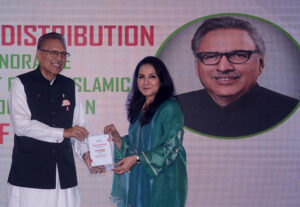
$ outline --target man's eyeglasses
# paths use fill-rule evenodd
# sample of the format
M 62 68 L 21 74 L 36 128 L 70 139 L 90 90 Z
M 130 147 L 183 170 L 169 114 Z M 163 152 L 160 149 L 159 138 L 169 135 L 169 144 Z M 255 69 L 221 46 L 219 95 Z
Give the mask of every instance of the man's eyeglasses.
M 201 52 L 197 53 L 197 56 L 198 58 L 203 64 L 208 65 L 218 65 L 223 56 L 226 56 L 227 59 L 230 63 L 235 64 L 242 64 L 248 61 L 250 58 L 252 54 L 260 52 L 257 50 L 234 50 L 234 51 L 222 53 L 216 52 Z
M 66 52 L 62 51 L 64 52 L 60 52 L 55 50 L 50 50 L 38 49 L 43 52 L 47 52 L 51 57 L 58 57 L 60 53 L 61 57 L 65 58 L 70 56 L 70 53 Z

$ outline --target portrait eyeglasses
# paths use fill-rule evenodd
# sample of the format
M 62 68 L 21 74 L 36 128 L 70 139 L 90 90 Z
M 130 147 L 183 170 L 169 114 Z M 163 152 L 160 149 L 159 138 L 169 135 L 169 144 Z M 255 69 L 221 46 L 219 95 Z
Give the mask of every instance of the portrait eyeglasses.
M 54 50 L 50 50 L 38 49 L 43 52 L 47 52 L 51 57 L 58 57 L 60 53 L 61 57 L 65 58 L 70 56 L 70 53 L 66 52 L 61 52 Z
M 201 52 L 197 53 L 197 56 L 200 61 L 204 64 L 207 65 L 218 65 L 223 56 L 226 56 L 227 59 L 230 63 L 235 64 L 242 64 L 247 62 L 250 58 L 252 54 L 260 52 L 257 50 L 234 50 L 234 51 L 222 53 L 216 52 Z

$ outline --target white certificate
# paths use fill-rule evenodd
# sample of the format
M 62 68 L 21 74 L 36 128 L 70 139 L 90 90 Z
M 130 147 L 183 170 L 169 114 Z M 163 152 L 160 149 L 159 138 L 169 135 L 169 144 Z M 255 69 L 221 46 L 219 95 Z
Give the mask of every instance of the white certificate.
M 107 134 L 99 134 L 95 135 L 91 135 L 88 137 L 89 143 L 90 155 L 92 160 L 92 166 L 105 165 L 109 165 L 113 164 L 113 159 L 112 152 L 111 143 L 109 139 L 109 135 Z

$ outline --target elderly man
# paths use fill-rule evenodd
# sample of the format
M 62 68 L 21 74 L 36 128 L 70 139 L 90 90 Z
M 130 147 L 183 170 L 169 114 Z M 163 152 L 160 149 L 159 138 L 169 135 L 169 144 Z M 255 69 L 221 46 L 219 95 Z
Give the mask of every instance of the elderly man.
M 73 154 L 73 147 L 77 154 L 83 156 L 85 162 L 91 170 L 91 173 L 102 172 L 102 167 L 92 168 L 86 139 L 88 132 L 84 127 L 85 123 L 84 114 L 73 80 L 59 74 L 64 67 L 68 54 L 63 36 L 56 33 L 49 33 L 40 37 L 38 42 L 36 55 L 39 62 L 39 67 L 34 71 L 18 76 L 14 81 L 11 90 L 10 98 L 11 118 L 15 133 L 11 168 L 8 180 L 8 198 L 7 207 L 80 207 L 80 199 L 77 187 L 77 181 L 75 164 Z
M 263 39 L 257 31 L 256 28 L 246 21 L 230 17 L 221 17 L 208 19 L 199 27 L 194 36 L 192 42 L 192 48 L 196 61 L 196 73 L 205 89 L 186 93 L 178 96 L 180 102 L 182 106 L 185 118 L 185 125 L 189 128 L 205 134 L 215 136 L 232 137 L 245 136 L 261 132 L 275 125 L 281 121 L 294 109 L 298 102 L 297 100 L 275 92 L 262 87 L 257 84 L 257 80 L 264 68 L 264 61 L 265 47 Z

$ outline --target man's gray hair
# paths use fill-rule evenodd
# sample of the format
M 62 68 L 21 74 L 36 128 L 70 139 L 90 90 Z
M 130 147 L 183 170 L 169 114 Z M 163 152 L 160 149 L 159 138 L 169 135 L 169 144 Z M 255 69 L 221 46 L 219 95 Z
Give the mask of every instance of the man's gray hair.
M 250 36 L 254 41 L 259 54 L 262 55 L 266 54 L 265 53 L 265 45 L 263 40 L 256 28 L 247 21 L 227 16 L 223 17 L 210 18 L 204 21 L 197 30 L 192 40 L 191 45 L 194 56 L 197 58 L 197 51 L 200 45 L 202 39 L 208 32 L 219 29 L 239 29 L 247 31 Z
M 38 41 L 37 48 L 38 50 L 42 49 L 43 45 L 46 41 L 47 40 L 51 39 L 55 39 L 60 40 L 63 44 L 66 49 L 66 45 L 64 36 L 60 34 L 55 32 L 50 32 L 52 33 L 47 33 L 41 36 Z

